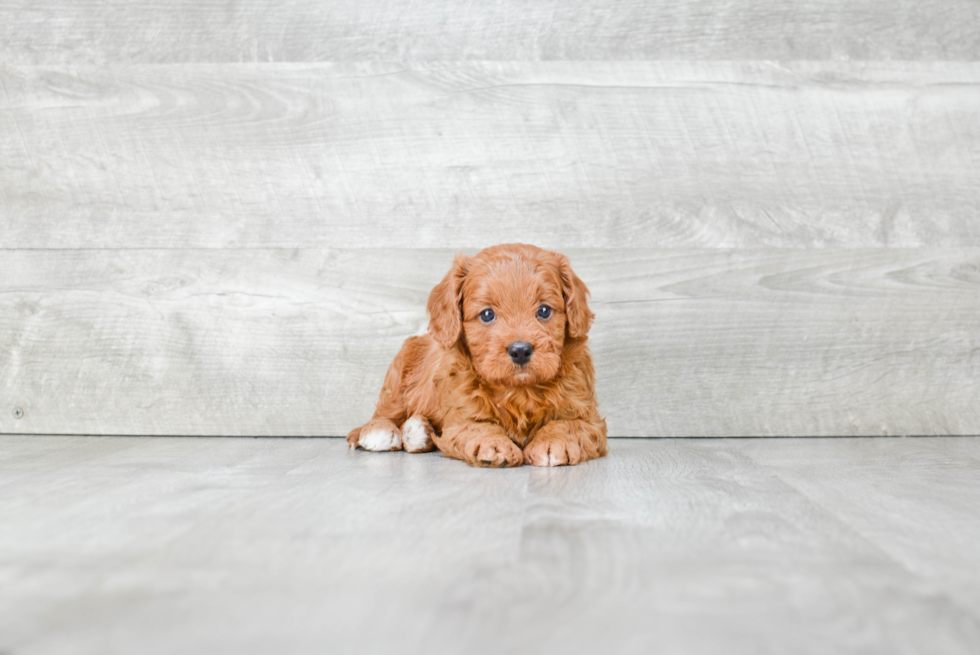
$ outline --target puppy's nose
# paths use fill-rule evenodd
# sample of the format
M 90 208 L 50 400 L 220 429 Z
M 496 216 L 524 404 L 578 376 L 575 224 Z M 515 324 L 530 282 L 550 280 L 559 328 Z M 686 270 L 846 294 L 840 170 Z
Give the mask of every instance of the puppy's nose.
M 515 342 L 508 346 L 507 351 L 513 362 L 519 365 L 524 365 L 529 361 L 533 352 L 533 347 L 530 343 L 524 342 Z

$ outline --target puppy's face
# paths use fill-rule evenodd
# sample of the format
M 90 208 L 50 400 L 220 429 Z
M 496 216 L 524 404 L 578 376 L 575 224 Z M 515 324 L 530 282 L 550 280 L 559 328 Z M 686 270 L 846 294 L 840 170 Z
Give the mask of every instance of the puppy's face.
M 446 347 L 451 347 L 460 337 L 464 339 L 475 369 L 482 379 L 492 384 L 507 386 L 521 386 L 539 384 L 555 377 L 559 372 L 565 338 L 585 337 L 593 317 L 586 304 L 587 289 L 571 270 L 566 257 L 530 246 L 516 244 L 488 248 L 472 258 L 458 257 L 447 278 L 434 289 L 429 301 L 430 329 L 436 339 Z
M 560 366 L 566 319 L 558 269 L 536 258 L 516 257 L 512 259 L 474 261 L 463 281 L 462 312 L 464 337 L 477 372 L 486 382 L 511 386 L 541 383 L 555 377 Z

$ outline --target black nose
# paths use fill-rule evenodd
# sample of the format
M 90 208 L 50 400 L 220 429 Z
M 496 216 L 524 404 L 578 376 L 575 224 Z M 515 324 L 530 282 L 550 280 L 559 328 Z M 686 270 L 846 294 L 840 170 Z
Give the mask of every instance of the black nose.
M 529 361 L 533 352 L 533 347 L 530 343 L 524 342 L 515 342 L 508 346 L 507 351 L 513 362 L 519 365 L 524 365 Z

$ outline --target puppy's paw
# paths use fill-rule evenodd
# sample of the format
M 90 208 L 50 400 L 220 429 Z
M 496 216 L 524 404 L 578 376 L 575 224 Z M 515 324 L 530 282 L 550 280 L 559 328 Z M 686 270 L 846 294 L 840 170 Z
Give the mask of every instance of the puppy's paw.
M 349 448 L 353 450 L 357 448 L 362 428 L 363 427 L 357 427 L 350 431 L 346 438 L 349 445 Z
M 353 431 L 348 435 L 348 442 L 352 449 L 359 447 L 366 450 L 378 452 L 398 450 L 402 449 L 402 432 L 390 419 L 380 418 L 375 418 L 360 428 Z
M 434 436 L 435 446 L 447 456 L 462 460 L 474 467 L 506 467 L 521 466 L 523 455 L 520 449 L 506 434 L 500 426 L 486 422 L 472 422 L 453 425 L 444 428 L 441 434 Z
M 434 448 L 433 441 L 434 430 L 429 420 L 423 416 L 419 415 L 410 417 L 402 426 L 402 438 L 404 450 L 413 453 L 429 452 Z
M 542 467 L 548 467 L 579 464 L 584 459 L 580 445 L 574 441 L 554 434 L 553 436 L 540 436 L 533 439 L 523 450 L 523 461 L 527 464 Z
M 512 440 L 502 435 L 490 434 L 474 438 L 467 442 L 464 450 L 467 462 L 473 466 L 498 468 L 503 467 L 515 467 L 521 465 L 523 457 L 521 450 Z
M 359 446 L 366 450 L 378 452 L 399 450 L 402 449 L 402 439 L 397 428 L 393 429 L 379 429 L 364 433 L 363 432 L 359 441 Z

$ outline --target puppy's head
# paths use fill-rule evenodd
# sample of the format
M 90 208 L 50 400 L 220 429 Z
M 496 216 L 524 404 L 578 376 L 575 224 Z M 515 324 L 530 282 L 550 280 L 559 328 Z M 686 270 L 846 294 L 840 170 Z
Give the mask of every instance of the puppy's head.
M 443 347 L 450 348 L 463 338 L 477 373 L 488 383 L 509 386 L 521 386 L 542 383 L 555 377 L 559 370 L 565 338 L 585 338 L 594 317 L 587 304 L 588 289 L 572 270 L 566 257 L 528 245 L 510 244 L 487 248 L 474 257 L 457 256 L 449 273 L 432 291 L 428 303 L 430 318 L 429 331 Z

